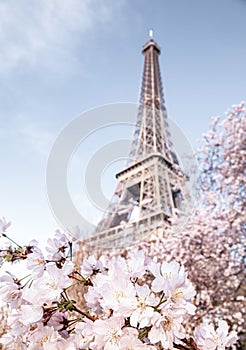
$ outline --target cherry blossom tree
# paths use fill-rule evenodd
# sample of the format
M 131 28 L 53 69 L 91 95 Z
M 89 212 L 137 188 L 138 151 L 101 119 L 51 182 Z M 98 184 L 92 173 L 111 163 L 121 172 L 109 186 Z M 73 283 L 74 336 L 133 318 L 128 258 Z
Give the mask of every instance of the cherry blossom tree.
M 164 227 L 165 238 L 157 237 L 154 242 L 146 242 L 142 244 L 151 256 L 158 256 L 160 260 L 170 261 L 174 259 L 184 263 L 189 272 L 189 277 L 195 286 L 197 293 L 195 299 L 197 311 L 193 319 L 193 324 L 199 323 L 204 316 L 209 317 L 214 320 L 222 317 L 240 333 L 242 338 L 245 337 L 246 326 L 244 322 L 246 314 L 245 294 L 246 290 L 245 281 L 245 235 L 246 223 L 245 218 L 246 196 L 246 189 L 245 185 L 246 179 L 245 163 L 246 153 L 246 111 L 245 104 L 241 103 L 228 111 L 226 116 L 222 121 L 220 117 L 214 118 L 209 132 L 204 135 L 204 143 L 197 155 L 201 173 L 200 180 L 200 189 L 197 204 L 193 213 L 180 232 L 167 232 L 170 228 Z

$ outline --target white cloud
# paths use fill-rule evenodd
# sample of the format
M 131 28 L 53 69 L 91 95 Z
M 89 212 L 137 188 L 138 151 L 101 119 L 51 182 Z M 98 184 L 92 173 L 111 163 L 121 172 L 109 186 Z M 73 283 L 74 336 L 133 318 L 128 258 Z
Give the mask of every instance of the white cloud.
M 42 63 L 46 60 L 55 63 L 61 55 L 69 56 L 70 59 L 73 56 L 71 51 L 83 42 L 83 40 L 88 40 L 86 36 L 95 24 L 111 21 L 114 11 L 121 6 L 124 0 L 39 0 L 41 1 L 17 0 L 0 1 L 0 21 L 1 25 L 0 32 L 0 73 L 8 72 L 22 63 L 26 63 L 34 65 Z

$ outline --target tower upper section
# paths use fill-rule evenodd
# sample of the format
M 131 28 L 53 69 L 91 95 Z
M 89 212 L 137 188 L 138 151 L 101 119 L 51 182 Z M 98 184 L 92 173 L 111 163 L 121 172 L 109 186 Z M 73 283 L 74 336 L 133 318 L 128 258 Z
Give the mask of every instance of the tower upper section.
M 136 127 L 134 133 L 130 156 L 131 162 L 137 162 L 152 154 L 160 154 L 167 160 L 171 162 L 177 162 L 177 159 L 172 149 L 172 143 L 170 139 L 170 135 L 164 98 L 159 63 L 160 48 L 151 36 L 150 40 L 143 46 L 142 51 L 144 58 L 144 66 L 142 80 L 138 113 Z

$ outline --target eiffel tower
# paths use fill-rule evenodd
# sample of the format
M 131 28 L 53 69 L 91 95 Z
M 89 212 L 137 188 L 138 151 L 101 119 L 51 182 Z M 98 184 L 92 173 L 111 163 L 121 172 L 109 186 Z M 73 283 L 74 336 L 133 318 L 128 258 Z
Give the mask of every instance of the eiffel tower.
M 158 234 L 158 229 L 163 228 L 163 224 L 171 225 L 172 219 L 185 209 L 185 184 L 187 178 L 181 168 L 171 140 L 163 92 L 159 62 L 160 48 L 153 38 L 151 31 L 149 41 L 143 46 L 142 51 L 144 58 L 144 65 L 139 105 L 136 124 L 127 166 L 116 175 L 118 182 L 112 201 L 92 236 L 86 242 L 99 248 L 123 247 L 128 246 L 152 233 Z

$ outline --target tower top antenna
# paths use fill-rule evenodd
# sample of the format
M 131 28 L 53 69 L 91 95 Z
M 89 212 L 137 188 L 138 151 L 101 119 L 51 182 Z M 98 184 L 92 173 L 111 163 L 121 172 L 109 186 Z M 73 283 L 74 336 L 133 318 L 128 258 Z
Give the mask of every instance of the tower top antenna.
M 151 40 L 153 37 L 153 29 L 150 29 L 149 32 L 149 36 Z

